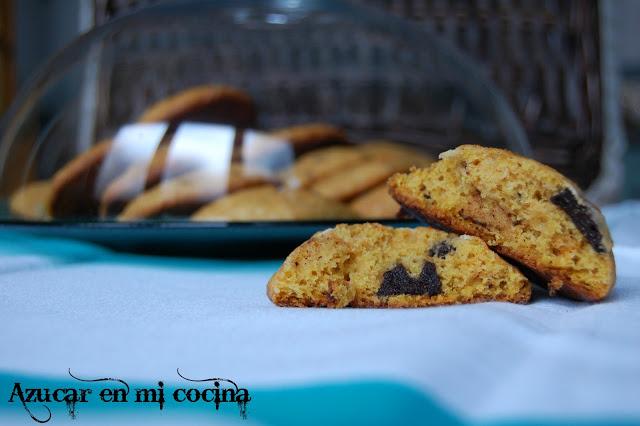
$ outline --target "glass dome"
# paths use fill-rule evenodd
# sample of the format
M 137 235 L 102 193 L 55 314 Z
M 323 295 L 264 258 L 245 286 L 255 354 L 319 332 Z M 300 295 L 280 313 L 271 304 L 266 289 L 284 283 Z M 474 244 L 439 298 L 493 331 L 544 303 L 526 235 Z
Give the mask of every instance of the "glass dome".
M 428 164 L 440 152 L 467 143 L 507 147 L 528 155 L 527 138 L 507 103 L 477 65 L 435 35 L 408 22 L 365 7 L 337 1 L 264 0 L 215 1 L 191 1 L 151 7 L 117 19 L 84 34 L 47 63 L 20 94 L 5 117 L 0 130 L 0 182 L 3 200 L 1 213 L 4 221 L 203 221 L 207 222 L 318 221 L 394 219 L 399 208 L 385 190 L 385 180 L 393 173 Z

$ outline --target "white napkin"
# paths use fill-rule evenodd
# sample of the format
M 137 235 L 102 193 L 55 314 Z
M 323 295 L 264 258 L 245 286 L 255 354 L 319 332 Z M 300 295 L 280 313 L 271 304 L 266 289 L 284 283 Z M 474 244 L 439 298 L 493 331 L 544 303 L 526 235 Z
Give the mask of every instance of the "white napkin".
M 500 303 L 404 310 L 330 309 L 286 309 L 273 306 L 265 295 L 265 284 L 280 262 L 197 261 L 108 254 L 99 250 L 89 250 L 90 255 L 61 260 L 45 255 L 4 250 L 0 256 L 0 370 L 64 378 L 68 367 L 81 376 L 115 376 L 136 381 L 152 382 L 162 379 L 170 383 L 177 367 L 194 377 L 222 376 L 234 379 L 243 386 L 275 387 L 367 379 L 392 380 L 416 387 L 465 418 L 479 421 L 516 418 L 616 416 L 640 418 L 640 273 L 636 265 L 640 263 L 640 203 L 629 203 L 605 209 L 615 242 L 619 278 L 611 299 L 596 305 L 537 295 L 529 306 Z

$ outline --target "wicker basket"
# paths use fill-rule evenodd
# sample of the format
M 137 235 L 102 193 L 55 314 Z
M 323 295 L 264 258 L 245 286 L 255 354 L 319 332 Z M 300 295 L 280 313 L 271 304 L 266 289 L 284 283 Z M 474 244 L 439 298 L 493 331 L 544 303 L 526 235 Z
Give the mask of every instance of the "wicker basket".
M 504 92 L 523 123 L 534 149 L 535 157 L 561 171 L 576 181 L 583 188 L 589 187 L 601 173 L 602 158 L 604 154 L 603 97 L 603 79 L 601 75 L 600 2 L 593 0 L 518 0 L 509 1 L 487 0 L 358 0 L 362 3 L 383 8 L 395 14 L 422 22 L 425 26 L 443 35 L 482 64 L 487 72 Z M 116 15 L 164 0 L 96 0 L 96 23 L 101 23 Z

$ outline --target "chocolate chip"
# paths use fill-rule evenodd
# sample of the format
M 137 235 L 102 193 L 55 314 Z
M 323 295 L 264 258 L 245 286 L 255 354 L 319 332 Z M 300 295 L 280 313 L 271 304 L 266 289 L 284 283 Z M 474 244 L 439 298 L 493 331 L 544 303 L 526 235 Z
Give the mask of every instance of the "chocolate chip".
M 602 243 L 602 235 L 599 230 L 597 225 L 594 221 L 587 206 L 579 204 L 573 193 L 569 188 L 566 188 L 550 198 L 550 201 L 564 211 L 570 218 L 574 224 L 587 240 L 594 250 L 601 253 L 607 251 Z
M 450 244 L 445 240 L 443 240 L 430 248 L 428 252 L 429 256 L 433 257 L 436 256 L 442 259 L 445 259 L 447 255 L 451 252 L 456 250 L 456 248 Z
M 422 295 L 426 294 L 433 296 L 442 293 L 441 283 L 437 274 L 435 264 L 426 261 L 418 278 L 412 278 L 403 265 L 398 265 L 383 274 L 383 279 L 377 294 L 381 296 L 406 295 Z

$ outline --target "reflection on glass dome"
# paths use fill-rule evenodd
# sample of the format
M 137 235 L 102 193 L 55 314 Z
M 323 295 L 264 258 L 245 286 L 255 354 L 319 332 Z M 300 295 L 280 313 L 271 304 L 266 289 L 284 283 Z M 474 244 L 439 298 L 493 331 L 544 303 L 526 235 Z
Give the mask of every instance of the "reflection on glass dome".
M 116 134 L 111 143 L 110 149 L 102 163 L 97 174 L 93 196 L 97 197 L 105 191 L 111 181 L 124 172 L 128 164 L 141 163 L 149 162 L 157 149 L 168 127 L 167 123 L 158 123 L 156 124 L 133 124 L 123 126 Z

